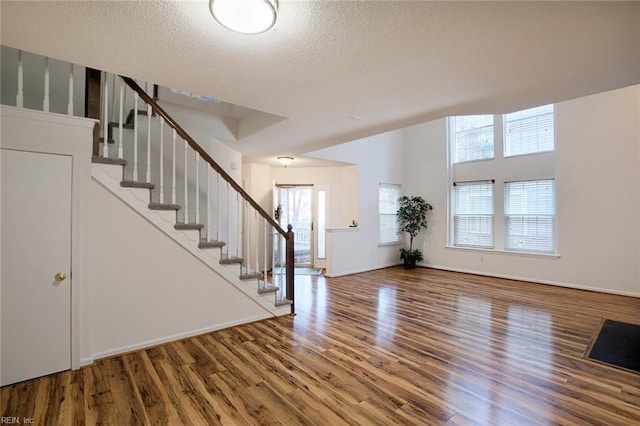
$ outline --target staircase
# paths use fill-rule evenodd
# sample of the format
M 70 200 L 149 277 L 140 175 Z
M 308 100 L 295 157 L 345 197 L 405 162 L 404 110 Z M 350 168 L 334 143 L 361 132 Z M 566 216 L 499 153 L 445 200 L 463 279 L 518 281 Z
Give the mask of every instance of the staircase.
M 272 314 L 282 314 L 282 306 L 293 306 L 293 273 L 278 266 L 287 265 L 284 248 L 294 239 L 291 229 L 285 231 L 218 165 L 204 149 L 193 140 L 141 86 L 132 79 L 105 74 L 102 81 L 101 137 L 94 142 L 93 164 L 102 166 L 102 171 L 94 165 L 94 177 L 105 183 L 106 176 L 114 177 L 113 171 L 105 173 L 105 167 L 121 170 L 120 188 L 148 192 L 147 210 L 165 213 L 161 216 L 164 220 L 173 217 L 173 230 L 187 234 L 192 246 L 182 245 L 203 259 L 202 251 L 217 251 L 217 255 L 208 256 L 208 261 L 218 262 L 217 271 L 236 268 L 237 278 L 231 282 L 246 293 L 249 282 L 254 284 L 255 297 L 263 303 L 264 295 L 274 294 Z M 269 266 L 278 265 L 277 271 L 286 270 L 281 274 L 269 274 Z M 109 115 L 116 116 L 116 121 L 109 120 Z
M 154 99 L 148 84 L 139 84 L 132 79 L 102 72 L 100 84 L 100 125 L 94 135 L 92 165 L 92 176 L 98 182 L 231 284 L 260 304 L 274 316 L 294 313 L 293 234 L 291 226 L 284 230 Z M 70 66 L 68 104 L 68 114 L 73 116 L 73 66 Z M 18 58 L 18 86 L 22 84 L 22 52 Z M 49 89 L 48 59 L 45 59 L 45 92 Z M 49 92 L 44 94 L 43 111 L 49 112 Z M 18 87 L 16 106 L 22 107 L 22 87 Z

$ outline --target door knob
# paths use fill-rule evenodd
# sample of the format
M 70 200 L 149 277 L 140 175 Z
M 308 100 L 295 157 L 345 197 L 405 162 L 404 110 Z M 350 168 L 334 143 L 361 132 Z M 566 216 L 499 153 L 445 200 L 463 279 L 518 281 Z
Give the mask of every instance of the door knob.
M 58 272 L 55 276 L 55 280 L 58 281 L 64 281 L 66 278 L 66 274 L 63 272 Z

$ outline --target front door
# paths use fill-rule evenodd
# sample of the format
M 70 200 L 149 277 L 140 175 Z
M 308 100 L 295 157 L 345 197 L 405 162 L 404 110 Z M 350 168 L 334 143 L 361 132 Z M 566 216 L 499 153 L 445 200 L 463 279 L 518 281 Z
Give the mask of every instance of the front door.
M 290 223 L 293 227 L 294 237 L 294 262 L 296 267 L 309 267 L 313 266 L 313 223 L 312 218 L 313 209 L 312 205 L 313 191 L 313 186 L 307 185 L 300 185 L 284 186 L 278 186 L 278 202 L 282 210 L 281 222 L 285 229 Z
M 72 160 L 71 156 L 38 153 L 3 149 L 1 153 L 1 241 L 1 334 L 0 385 L 5 385 L 69 369 L 71 364 L 71 204 Z

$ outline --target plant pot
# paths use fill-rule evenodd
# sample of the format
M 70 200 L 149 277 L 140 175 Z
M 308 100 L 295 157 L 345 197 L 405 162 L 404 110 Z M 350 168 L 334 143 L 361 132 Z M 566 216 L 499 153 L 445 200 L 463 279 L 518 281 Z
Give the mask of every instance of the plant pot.
M 416 259 L 414 258 L 410 258 L 412 259 L 404 259 L 404 268 L 407 269 L 414 269 L 416 266 Z

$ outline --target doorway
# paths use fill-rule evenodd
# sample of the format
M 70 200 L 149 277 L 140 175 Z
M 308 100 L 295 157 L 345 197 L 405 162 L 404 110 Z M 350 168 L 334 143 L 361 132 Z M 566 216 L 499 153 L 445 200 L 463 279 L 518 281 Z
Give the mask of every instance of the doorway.
M 2 149 L 2 297 L 1 372 L 0 385 L 5 385 L 53 373 L 71 368 L 71 238 L 72 156 L 10 150 Z
M 292 224 L 294 235 L 294 265 L 297 267 L 313 267 L 313 249 L 314 245 L 313 230 L 313 185 L 276 185 L 276 195 L 275 205 L 281 208 L 280 222 L 286 230 L 287 225 Z

